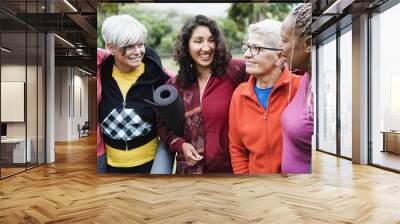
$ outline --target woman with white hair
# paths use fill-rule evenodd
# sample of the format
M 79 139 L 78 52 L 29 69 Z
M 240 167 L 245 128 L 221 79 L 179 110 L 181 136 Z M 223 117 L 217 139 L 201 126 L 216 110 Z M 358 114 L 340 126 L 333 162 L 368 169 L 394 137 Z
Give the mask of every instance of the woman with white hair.
M 97 156 L 98 160 L 98 172 L 139 173 L 150 173 L 159 143 L 157 132 L 157 114 L 145 100 L 153 101 L 153 91 L 167 81 L 169 77 L 163 71 L 160 58 L 152 49 L 144 46 L 147 32 L 146 28 L 134 18 L 128 15 L 117 15 L 106 18 L 103 24 L 102 33 L 105 44 L 108 51 L 98 49 L 97 57 L 98 99 L 98 132 L 97 136 L 98 142 Z
M 291 74 L 288 68 L 285 64 L 279 48 L 280 38 L 281 23 L 277 21 L 267 19 L 263 21 L 250 25 L 247 41 L 242 45 L 242 49 L 246 63 L 246 72 L 250 74 L 250 78 L 248 82 L 240 84 L 233 94 L 230 107 L 229 122 L 229 130 L 230 152 L 233 170 L 235 174 L 251 173 L 278 173 L 281 171 L 282 149 L 282 133 L 280 120 L 282 112 L 296 93 L 300 82 L 300 77 Z

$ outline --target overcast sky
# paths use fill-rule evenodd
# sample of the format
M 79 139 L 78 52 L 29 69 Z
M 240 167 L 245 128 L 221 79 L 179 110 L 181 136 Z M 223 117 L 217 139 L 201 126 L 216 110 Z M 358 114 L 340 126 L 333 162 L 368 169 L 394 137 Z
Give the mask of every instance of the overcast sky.
M 161 9 L 175 9 L 179 12 L 183 12 L 187 14 L 204 14 L 208 16 L 225 16 L 227 12 L 227 10 L 231 4 L 232 3 L 142 3 L 141 5 L 144 7 L 154 8 Z

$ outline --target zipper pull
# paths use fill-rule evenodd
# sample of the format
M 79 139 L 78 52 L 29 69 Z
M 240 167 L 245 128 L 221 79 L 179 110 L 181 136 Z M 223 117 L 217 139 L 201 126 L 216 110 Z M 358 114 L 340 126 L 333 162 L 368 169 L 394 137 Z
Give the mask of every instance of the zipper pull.
M 265 110 L 263 116 L 264 120 L 267 120 L 267 115 Z
M 126 103 L 124 100 L 122 103 L 124 109 L 125 109 Z
M 126 140 L 125 143 L 126 149 L 124 150 L 128 151 L 128 145 Z

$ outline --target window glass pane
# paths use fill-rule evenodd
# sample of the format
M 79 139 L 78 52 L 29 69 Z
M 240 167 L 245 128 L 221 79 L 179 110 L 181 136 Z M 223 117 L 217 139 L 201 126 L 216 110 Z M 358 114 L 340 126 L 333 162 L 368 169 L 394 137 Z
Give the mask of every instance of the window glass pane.
M 331 37 L 332 40 L 319 46 L 318 51 L 318 121 L 318 146 L 320 150 L 326 151 L 332 153 L 336 153 L 336 42 L 335 37 Z
M 1 12 L 0 17 L 3 19 L 8 19 L 9 23 L 4 24 L 0 30 L 1 34 L 1 62 L 1 101 L 0 109 L 1 111 L 2 135 L 0 151 L 1 150 L 0 166 L 1 168 L 1 178 L 26 170 L 26 162 L 30 160 L 30 141 L 26 141 L 26 125 L 25 112 L 26 106 L 25 102 L 27 66 L 26 59 L 26 32 L 25 27 L 20 25 L 15 19 Z M 23 8 L 26 4 L 20 3 L 19 7 Z
M 340 115 L 341 125 L 340 123 L 341 131 L 341 155 L 347 157 L 352 158 L 352 34 L 351 30 L 341 35 L 340 40 L 340 98 Z
M 398 21 L 400 21 L 400 4 L 399 4 L 380 14 L 374 15 L 371 20 L 372 32 L 372 46 L 371 50 L 372 68 L 371 86 L 372 90 L 371 108 L 372 132 L 372 163 L 394 169 L 400 170 L 400 102 L 399 98 L 400 94 L 400 73 L 398 67 L 398 53 L 400 49 L 398 42 L 400 38 L 400 33 L 392 27 L 398 27 Z
M 12 14 L 0 12 L 0 19 L 2 20 L 0 32 L 1 56 L 0 64 L 1 68 L 1 94 L 2 134 L 0 164 L 1 178 L 34 167 L 38 164 L 44 163 L 45 159 L 44 137 L 45 131 L 45 78 L 44 74 L 45 56 L 45 35 L 37 30 L 32 26 L 28 25 L 22 21 L 30 20 L 33 24 L 37 24 L 37 21 L 31 21 L 39 18 L 35 14 L 44 12 L 45 1 L 6 0 L 1 2 L 1 7 Z
M 37 97 L 38 99 L 37 93 L 38 69 L 37 65 L 38 61 L 38 54 L 37 50 L 38 42 L 37 44 L 38 37 L 36 32 L 28 32 L 27 35 L 28 40 L 27 43 L 28 52 L 27 73 L 27 83 L 26 81 L 27 91 L 26 99 L 27 107 L 27 140 L 30 145 L 30 157 L 27 164 L 28 168 L 33 167 L 37 165 L 37 120 Z
M 39 37 L 38 44 L 38 61 L 39 59 L 38 68 L 38 79 L 37 77 L 38 85 L 38 106 L 37 104 L 38 110 L 38 156 L 37 161 L 39 165 L 45 163 L 45 69 L 44 71 L 45 65 L 45 59 L 46 55 L 45 50 L 45 34 L 39 32 L 38 39 Z

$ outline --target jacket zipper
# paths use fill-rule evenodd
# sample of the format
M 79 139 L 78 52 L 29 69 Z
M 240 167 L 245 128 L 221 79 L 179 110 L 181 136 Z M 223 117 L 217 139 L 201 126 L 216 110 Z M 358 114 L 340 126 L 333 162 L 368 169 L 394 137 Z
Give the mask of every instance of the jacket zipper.
M 112 70 L 111 68 L 111 73 L 110 77 L 112 81 L 110 82 L 114 82 L 115 87 L 119 90 L 120 95 L 123 100 L 122 105 L 123 105 L 123 109 L 125 109 L 126 105 L 126 100 L 122 94 L 122 92 L 116 80 L 112 75 Z M 138 84 L 138 83 L 139 78 L 135 83 L 131 85 L 131 86 L 128 90 L 126 94 L 126 98 L 128 97 L 129 93 L 134 86 Z M 128 148 L 129 150 L 127 140 L 123 141 L 125 142 L 125 149 L 127 152 Z M 141 84 L 140 82 L 139 84 Z
M 274 89 L 273 88 L 268 98 L 267 103 L 267 109 L 264 110 L 264 119 L 266 122 L 266 128 L 267 132 L 266 136 L 267 142 L 267 150 L 268 148 L 267 155 L 267 173 L 271 173 L 270 164 L 271 166 L 271 153 L 268 134 L 269 131 L 268 126 L 268 118 L 269 104 L 269 100 L 270 100 L 273 93 L 274 93 Z
M 266 131 L 267 147 L 267 173 L 269 173 L 270 159 L 270 150 L 269 146 L 268 129 L 268 120 L 267 120 L 269 105 L 268 106 L 269 102 L 269 98 L 271 97 L 272 93 L 272 91 L 267 101 L 267 109 L 264 109 L 264 119 L 266 123 Z
M 270 166 L 270 153 L 269 146 L 268 129 L 268 117 L 269 101 L 271 97 L 274 90 L 274 88 L 271 92 L 269 97 L 267 101 L 267 109 L 264 109 L 261 103 L 257 101 L 257 102 L 263 109 L 263 119 L 264 119 L 266 123 L 266 127 L 267 133 L 265 137 L 267 140 L 266 146 L 267 150 L 267 162 L 266 160 L 267 166 L 267 173 L 270 173 L 269 164 Z
M 121 95 L 123 99 L 122 106 L 123 104 L 123 110 L 125 110 L 126 106 L 126 98 L 128 97 L 129 93 L 131 90 L 136 84 L 137 83 L 132 84 L 130 88 L 128 90 L 124 99 L 124 95 L 123 97 L 122 92 L 120 89 Z M 129 147 L 128 149 L 128 145 L 127 140 L 123 141 L 125 142 L 125 151 L 128 151 Z
M 126 103 L 125 98 L 122 103 L 123 107 L 123 112 L 125 109 Z M 128 147 L 127 140 L 125 140 L 125 150 L 128 151 Z
M 267 101 L 267 109 L 264 109 L 263 118 L 266 121 L 267 127 L 266 126 L 267 132 L 266 138 L 267 140 L 267 149 L 269 149 L 269 144 L 268 131 L 268 121 L 267 123 L 268 117 L 269 101 L 271 97 L 275 90 L 288 83 L 286 82 L 284 82 L 274 88 L 273 89 L 271 92 L 269 97 Z M 269 173 L 271 172 L 270 165 L 271 154 L 270 150 L 268 150 L 267 153 L 267 172 Z
M 269 101 L 271 97 L 275 90 L 286 84 L 287 84 L 287 82 L 283 82 L 285 83 L 282 83 L 275 88 L 273 88 L 267 101 L 267 108 L 264 112 L 264 118 L 267 122 L 269 107 Z M 267 158 L 267 164 L 268 164 L 267 168 L 267 172 L 270 173 L 271 173 L 271 166 L 270 168 L 271 160 L 271 150 L 268 150 L 267 153 L 268 157 Z M 268 149 L 270 148 L 268 131 L 268 121 L 267 123 L 267 143 Z

